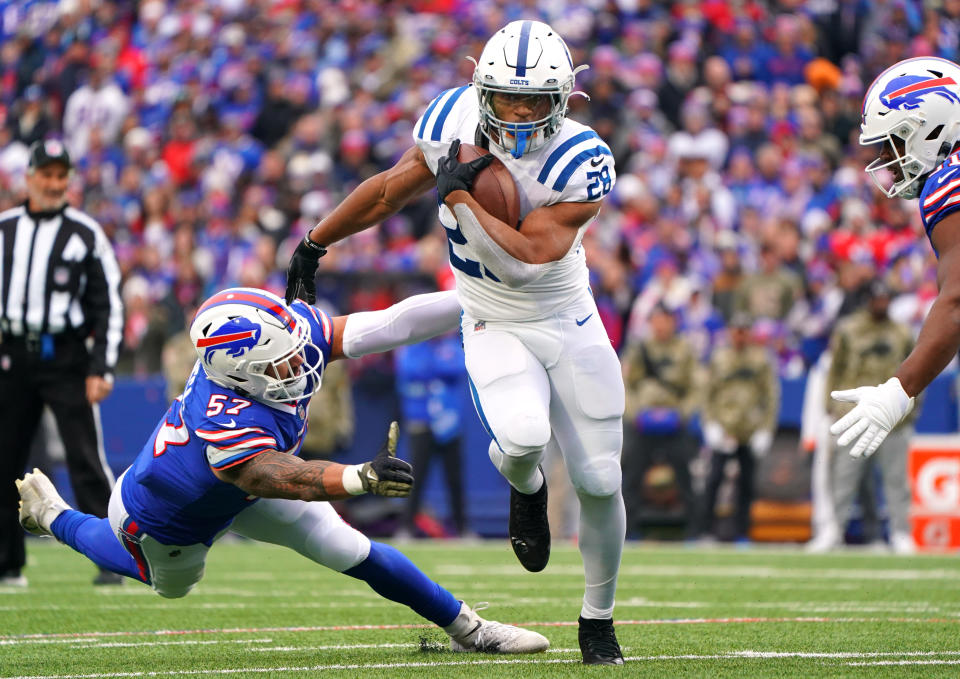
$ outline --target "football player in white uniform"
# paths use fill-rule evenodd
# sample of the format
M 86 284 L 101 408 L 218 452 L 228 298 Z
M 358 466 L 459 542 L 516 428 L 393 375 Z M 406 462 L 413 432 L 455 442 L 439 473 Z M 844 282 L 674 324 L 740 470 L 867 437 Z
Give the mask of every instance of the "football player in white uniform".
M 286 298 L 313 297 L 317 260 L 332 243 L 382 221 L 436 185 L 440 199 L 440 219 L 446 231 L 460 301 L 466 365 L 476 409 L 491 436 L 489 456 L 511 486 L 510 537 L 516 555 L 527 570 L 538 571 L 546 567 L 550 546 L 545 483 L 539 464 L 547 444 L 559 446 L 581 505 L 579 544 L 584 564 L 586 588 L 579 620 L 579 638 L 585 664 L 623 664 L 612 622 L 615 592 L 625 532 L 620 469 L 624 391 L 619 362 L 602 325 L 590 289 L 581 238 L 616 180 L 610 149 L 592 129 L 565 117 L 577 72 L 564 41 L 548 25 L 535 21 L 514 21 L 494 34 L 477 60 L 472 83 L 443 92 L 429 106 L 414 128 L 414 146 L 390 169 L 366 180 L 309 233 L 291 258 Z M 491 161 L 488 155 L 464 164 L 456 160 L 461 140 L 486 148 L 509 169 L 520 195 L 522 223 L 518 229 L 493 217 L 468 193 L 475 175 Z
M 925 230 L 939 260 L 937 269 L 939 293 L 925 321 L 914 348 L 892 378 L 877 386 L 866 386 L 830 394 L 836 399 L 858 404 L 830 428 L 841 446 L 852 444 L 850 454 L 855 457 L 872 455 L 891 431 L 913 409 L 915 397 L 944 369 L 960 349 L 960 66 L 942 58 L 921 57 L 902 60 L 879 75 L 867 91 L 863 104 L 860 144 L 880 146 L 878 158 L 865 169 L 887 197 L 918 198 Z

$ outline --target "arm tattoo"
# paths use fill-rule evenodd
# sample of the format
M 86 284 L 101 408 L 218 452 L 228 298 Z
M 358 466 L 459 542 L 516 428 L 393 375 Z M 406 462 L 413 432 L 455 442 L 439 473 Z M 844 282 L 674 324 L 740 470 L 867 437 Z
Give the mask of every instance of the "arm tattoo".
M 343 499 L 350 496 L 343 490 L 341 478 L 342 464 L 320 460 L 306 461 L 289 454 L 270 451 L 255 456 L 249 460 L 234 467 L 219 471 L 218 477 L 255 496 L 269 498 L 297 499 L 306 501 Z

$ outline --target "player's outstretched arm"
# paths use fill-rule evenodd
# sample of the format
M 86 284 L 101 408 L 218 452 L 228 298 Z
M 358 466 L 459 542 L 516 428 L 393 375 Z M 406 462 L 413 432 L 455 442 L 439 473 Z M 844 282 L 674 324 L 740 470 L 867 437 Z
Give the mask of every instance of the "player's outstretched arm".
M 414 146 L 407 150 L 394 166 L 364 181 L 353 191 L 326 217 L 317 224 L 309 233 L 311 240 L 325 246 L 377 224 L 397 212 L 410 202 L 435 186 L 435 179 L 420 149 Z
M 261 453 L 242 463 L 225 469 L 212 469 L 217 478 L 231 484 L 256 497 L 319 501 L 338 500 L 365 493 L 394 497 L 406 497 L 410 493 L 414 481 L 411 464 L 395 457 L 399 432 L 397 422 L 391 422 L 387 439 L 375 458 L 363 464 L 347 465 L 321 460 L 306 461 L 292 455 L 275 451 Z
M 412 296 L 380 311 L 359 312 L 333 318 L 333 333 L 330 361 L 342 358 L 357 358 L 368 354 L 385 352 L 404 345 L 414 344 L 455 329 L 459 324 L 461 309 L 454 290 Z
M 343 487 L 342 477 L 345 465 L 328 461 L 318 460 L 307 461 L 289 454 L 276 451 L 268 451 L 255 456 L 240 464 L 224 469 L 213 469 L 215 475 L 221 480 L 232 484 L 256 497 L 294 499 L 309 501 L 345 499 L 351 495 Z
M 845 391 L 832 392 L 831 396 L 838 400 L 856 403 L 856 407 L 831 426 L 831 433 L 839 436 L 838 443 L 842 445 L 852 444 L 850 454 L 855 457 L 869 456 L 879 447 L 890 431 L 910 413 L 914 405 L 914 398 L 941 372 L 960 349 L 960 213 L 955 213 L 945 218 L 935 226 L 931 240 L 940 255 L 938 263 L 938 277 L 939 293 L 924 323 L 914 348 L 891 379 L 879 386 L 867 386 Z
M 311 230 L 292 256 L 288 271 L 287 289 L 285 297 L 288 304 L 299 296 L 311 304 L 315 303 L 315 277 L 318 261 L 330 244 L 381 222 L 433 187 L 436 181 L 420 149 L 412 146 L 393 167 L 364 181 L 353 191 L 327 216 Z
M 896 375 L 908 395 L 916 396 L 938 376 L 960 349 L 960 213 L 953 213 L 945 218 L 934 227 L 931 240 L 939 255 L 937 272 L 939 293 L 922 327 L 914 348 L 898 370 Z

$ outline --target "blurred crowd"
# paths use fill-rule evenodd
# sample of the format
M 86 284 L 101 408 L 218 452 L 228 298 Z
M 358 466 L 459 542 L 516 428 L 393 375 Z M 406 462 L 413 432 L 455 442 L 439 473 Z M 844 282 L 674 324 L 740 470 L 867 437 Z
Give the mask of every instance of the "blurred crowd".
M 494 30 L 519 17 L 549 22 L 569 43 L 575 64 L 589 64 L 576 83 L 590 97 L 571 97 L 569 117 L 593 126 L 614 151 L 619 180 L 584 242 L 602 320 L 623 359 L 628 384 L 627 447 L 654 450 L 673 467 L 687 510 L 695 504 L 687 464 L 689 420 L 699 412 L 708 449 L 715 455 L 691 534 L 708 529 L 724 460 L 735 453 L 742 465 L 771 444 L 778 394 L 759 354 L 748 367 L 749 347 L 764 346 L 776 378 L 804 376 L 824 352 L 839 321 L 863 308 L 877 279 L 888 286 L 890 319 L 916 332 L 936 294 L 934 257 L 912 202 L 884 199 L 862 170 L 876 152 L 858 145 L 860 106 L 866 87 L 888 65 L 911 56 L 960 57 L 960 0 L 681 1 L 621 0 L 552 1 L 438 0 L 399 2 L 304 0 L 0 0 L 0 210 L 23 201 L 28 144 L 41 138 L 63 138 L 76 164 L 68 198 L 104 225 L 122 268 L 126 321 L 121 374 L 184 373 L 193 359 L 183 330 L 200 299 L 226 286 L 247 285 L 284 293 L 286 262 L 299 239 L 362 180 L 391 166 L 411 144 L 412 125 L 439 91 L 470 81 L 475 57 Z M 377 227 L 335 245 L 321 261 L 320 302 L 337 313 L 388 306 L 411 279 L 451 287 L 444 232 L 437 224 L 435 196 L 428 195 Z M 711 400 L 749 407 L 763 391 L 744 387 L 734 399 L 726 374 L 747 381 L 749 374 L 770 391 L 752 409 L 764 415 L 748 426 L 739 414 L 712 409 Z M 376 380 L 393 371 L 391 360 L 372 357 L 350 367 Z M 316 443 L 319 455 L 343 445 L 339 440 Z M 641 477 L 649 473 L 648 459 L 625 473 Z
M 819 2 L 593 0 L 584 2 L 254 0 L 144 0 L 132 3 L 103 0 L 0 1 L 0 209 L 22 200 L 27 145 L 38 138 L 63 136 L 77 165 L 69 197 L 100 221 L 113 241 L 123 272 L 127 321 L 123 372 L 158 372 L 160 345 L 180 329 L 199 298 L 228 285 L 250 285 L 283 292 L 285 265 L 295 242 L 361 180 L 393 164 L 411 144 L 411 125 L 438 92 L 470 80 L 473 56 L 500 25 L 520 17 L 545 19 L 566 38 L 576 62 L 591 65 L 576 81 L 587 97 L 572 97 L 570 117 L 593 126 L 615 152 L 619 181 L 585 243 L 604 322 L 619 349 L 646 336 L 652 311 L 661 303 L 678 313 L 679 331 L 693 342 L 698 360 L 706 361 L 734 312 L 751 314 L 755 333 L 777 353 L 780 375 L 797 376 L 817 360 L 836 318 L 860 306 L 865 282 L 882 276 L 893 288 L 892 316 L 917 327 L 935 294 L 932 257 L 913 205 L 882 199 L 862 170 L 871 155 L 856 143 L 863 90 L 882 68 L 900 59 L 921 54 L 957 58 L 960 0 L 830 0 Z M 451 284 L 433 196 L 427 196 L 380 227 L 337 244 L 322 261 L 321 293 L 341 312 L 390 302 L 389 286 L 358 285 L 350 272 L 429 273 L 441 287 Z

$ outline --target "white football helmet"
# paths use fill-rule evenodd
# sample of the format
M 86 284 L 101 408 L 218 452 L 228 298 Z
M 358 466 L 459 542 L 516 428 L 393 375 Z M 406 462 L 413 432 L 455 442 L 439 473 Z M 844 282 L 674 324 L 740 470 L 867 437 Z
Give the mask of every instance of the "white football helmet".
M 239 391 L 259 401 L 281 403 L 290 403 L 312 395 L 320 388 L 323 369 L 323 356 L 319 348 L 312 343 L 308 322 L 286 305 L 282 299 L 267 291 L 253 288 L 229 288 L 209 298 L 198 310 L 191 325 L 190 335 L 206 374 L 216 384 Z
M 915 198 L 922 188 L 921 179 L 934 170 L 948 155 L 960 138 L 960 66 L 950 61 L 935 57 L 921 57 L 903 60 L 880 74 L 867 91 L 863 105 L 860 141 L 862 145 L 882 144 L 881 155 L 867 166 L 866 170 L 883 193 L 889 197 Z
M 573 90 L 576 73 L 589 67 L 581 66 L 574 68 L 569 50 L 561 37 L 548 25 L 539 21 L 523 20 L 509 23 L 489 39 L 475 65 L 473 80 L 479 102 L 481 131 L 495 144 L 517 158 L 541 146 L 560 129 L 567 111 L 567 102 Z M 497 93 L 549 97 L 549 111 L 545 117 L 529 122 L 518 123 L 505 121 L 497 117 L 493 104 L 493 96 Z

